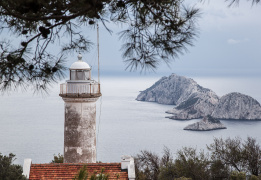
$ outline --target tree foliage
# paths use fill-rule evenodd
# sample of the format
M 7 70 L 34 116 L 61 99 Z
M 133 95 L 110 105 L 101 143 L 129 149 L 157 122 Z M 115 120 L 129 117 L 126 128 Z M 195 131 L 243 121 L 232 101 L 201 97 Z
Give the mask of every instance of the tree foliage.
M 170 151 L 165 149 L 162 157 L 148 151 L 143 151 L 135 157 L 136 174 L 137 180 L 168 180 L 179 179 L 206 180 L 233 180 L 231 179 L 239 180 L 248 178 L 252 180 L 261 179 L 261 159 L 260 146 L 254 138 L 248 137 L 247 140 L 243 141 L 239 138 L 233 138 L 235 139 L 228 138 L 224 140 L 221 138 L 215 138 L 213 143 L 208 146 L 209 152 L 208 154 L 203 151 L 197 152 L 196 148 L 188 148 L 186 147 L 178 151 L 175 159 L 172 158 Z
M 73 180 L 87 180 L 88 176 L 88 173 L 86 169 L 86 166 L 83 166 L 78 172 L 76 176 L 75 176 Z
M 230 176 L 230 179 L 233 180 L 246 180 L 246 174 L 243 172 L 241 172 L 233 171 Z
M 196 149 L 192 148 L 182 148 L 184 149 L 178 151 L 177 155 L 177 159 L 175 161 L 175 166 L 177 171 L 178 177 L 182 177 L 183 176 L 191 178 L 194 180 L 197 180 L 210 179 L 210 175 L 209 168 L 210 162 L 207 154 L 204 153 L 204 151 L 197 153 Z
M 248 137 L 244 144 L 243 145 L 244 150 L 243 152 L 243 156 L 246 161 L 247 169 L 251 174 L 257 176 L 261 174 L 261 148 L 259 144 L 257 144 L 256 139 L 255 139 Z
M 109 174 L 108 174 L 104 172 L 105 170 L 106 169 L 102 168 L 100 173 L 97 174 L 97 173 L 92 174 L 88 179 L 88 176 L 89 174 L 87 170 L 87 166 L 85 164 L 78 172 L 76 176 L 75 176 L 73 180 L 108 180 L 109 178 Z
M 15 159 L 15 155 L 11 153 L 7 156 L 3 155 L 0 153 L 0 179 L 3 180 L 26 180 L 26 177 L 22 175 L 22 171 L 23 173 L 22 166 L 13 164 L 13 162 Z
M 54 159 L 50 162 L 53 163 L 63 163 L 64 161 L 64 159 L 63 154 L 62 156 L 59 152 L 57 156 L 54 154 Z
M 200 180 L 209 179 L 208 167 L 209 163 L 206 155 L 202 151 L 198 154 L 196 153 L 196 149 L 190 148 L 184 148 L 177 152 L 177 158 L 174 160 L 168 148 L 164 148 L 164 152 L 162 157 L 148 151 L 143 151 L 135 157 L 135 164 L 136 180 L 171 180 L 175 179 L 180 180 L 191 179 Z
M 226 138 L 228 139 L 224 140 L 221 138 L 215 138 L 214 141 L 208 148 L 212 153 L 212 160 L 220 160 L 223 165 L 229 166 L 231 170 L 239 172 L 246 172 L 247 174 L 251 174 L 257 176 L 261 173 L 261 148 L 254 138 L 248 137 L 246 141 L 244 142 L 239 138 L 234 138 L 236 139 Z
M 165 0 L 161 1 L 157 0 L 18 0 L 0 0 L 0 32 L 6 33 L 8 30 L 10 35 L 19 37 L 21 41 L 20 45 L 16 46 L 7 40 L 2 40 L 0 44 L 0 89 L 3 90 L 14 87 L 25 86 L 29 83 L 35 85 L 36 89 L 46 89 L 49 84 L 57 80 L 63 76 L 64 64 L 64 54 L 68 52 L 81 51 L 81 52 L 88 51 L 92 43 L 86 38 L 86 34 L 81 31 L 81 27 L 85 26 L 92 27 L 96 24 L 102 24 L 110 32 L 107 26 L 108 23 L 121 24 L 122 30 L 119 35 L 123 42 L 122 49 L 124 59 L 131 70 L 151 68 L 154 69 L 163 61 L 167 62 L 171 59 L 176 57 L 186 51 L 188 46 L 190 46 L 197 33 L 196 27 L 195 23 L 199 14 L 199 9 L 192 7 L 187 7 L 183 5 L 183 0 Z M 48 47 L 53 44 L 57 44 L 61 40 L 64 44 L 61 49 L 60 55 L 52 53 Z
M 241 171 L 245 171 L 245 163 L 246 163 L 243 157 L 243 147 L 241 143 L 241 139 L 239 138 L 232 139 L 228 138 L 229 139 L 224 140 L 221 138 L 219 139 L 215 138 L 214 141 L 214 143 L 209 146 L 208 147 L 209 150 L 212 151 L 212 159 L 215 160 L 220 160 L 222 163 L 230 166 L 235 170 L 239 172 Z
M 100 173 L 97 174 L 95 173 L 91 175 L 90 180 L 108 180 L 109 178 L 109 174 L 105 173 L 105 169 L 103 168 L 102 168 Z M 117 178 L 118 180 L 118 177 Z
M 157 155 L 149 151 L 143 151 L 135 157 L 135 170 L 136 178 L 139 180 L 149 180 L 147 179 L 153 180 L 157 180 L 159 176 L 163 178 L 166 177 L 170 177 L 168 178 L 172 179 L 176 177 L 176 173 L 172 166 L 173 160 L 170 152 L 168 148 L 164 148 L 164 154 L 161 158 Z
M 240 1 L 241 0 L 226 0 L 224 1 L 229 2 L 229 6 L 236 5 L 238 5 Z M 246 0 L 248 1 L 252 1 L 252 5 L 254 5 L 260 3 L 260 0 Z

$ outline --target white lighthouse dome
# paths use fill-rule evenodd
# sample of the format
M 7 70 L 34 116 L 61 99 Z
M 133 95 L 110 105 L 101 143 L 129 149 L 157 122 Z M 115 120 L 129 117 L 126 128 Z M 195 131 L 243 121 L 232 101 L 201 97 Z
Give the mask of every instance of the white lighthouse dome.
M 80 53 L 78 56 L 78 61 L 75 62 L 71 65 L 70 70 L 90 70 L 91 68 L 90 67 L 86 62 L 82 61 L 82 56 Z

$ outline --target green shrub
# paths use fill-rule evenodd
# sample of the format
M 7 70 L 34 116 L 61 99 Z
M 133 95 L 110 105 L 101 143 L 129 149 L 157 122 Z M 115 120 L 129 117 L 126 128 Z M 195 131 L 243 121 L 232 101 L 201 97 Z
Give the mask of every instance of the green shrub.
M 54 159 L 50 162 L 53 163 L 63 163 L 64 159 L 63 155 L 60 154 L 60 153 L 56 156 L 54 153 Z
M 173 180 L 193 180 L 191 178 L 181 177 L 180 178 L 176 178 Z
M 230 180 L 246 180 L 246 176 L 245 172 L 241 172 L 233 171 L 230 176 Z
M 9 156 L 3 156 L 0 152 L 0 179 L 3 180 L 26 180 L 26 177 L 22 175 L 23 169 L 22 171 L 22 166 L 13 164 L 13 162 L 15 159 L 15 155 L 11 153 L 10 152 Z
M 259 180 L 259 178 L 257 176 L 253 175 L 251 175 L 249 179 L 250 180 Z

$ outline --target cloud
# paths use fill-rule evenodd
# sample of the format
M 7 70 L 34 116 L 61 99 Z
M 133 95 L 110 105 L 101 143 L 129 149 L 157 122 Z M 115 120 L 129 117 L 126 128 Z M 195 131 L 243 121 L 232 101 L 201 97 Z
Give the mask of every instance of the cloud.
M 227 40 L 227 43 L 232 45 L 237 44 L 244 42 L 246 42 L 250 40 L 247 38 L 241 39 L 243 40 L 233 39 L 231 38 Z
M 241 42 L 240 40 L 230 39 L 228 39 L 227 42 L 229 44 L 237 44 Z

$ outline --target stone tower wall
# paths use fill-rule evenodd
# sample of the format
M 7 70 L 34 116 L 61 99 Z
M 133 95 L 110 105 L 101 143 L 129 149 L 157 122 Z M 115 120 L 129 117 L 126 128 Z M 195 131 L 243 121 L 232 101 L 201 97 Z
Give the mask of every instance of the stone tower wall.
M 64 134 L 64 163 L 96 163 L 96 102 L 98 98 L 62 98 L 65 102 L 65 111 Z

